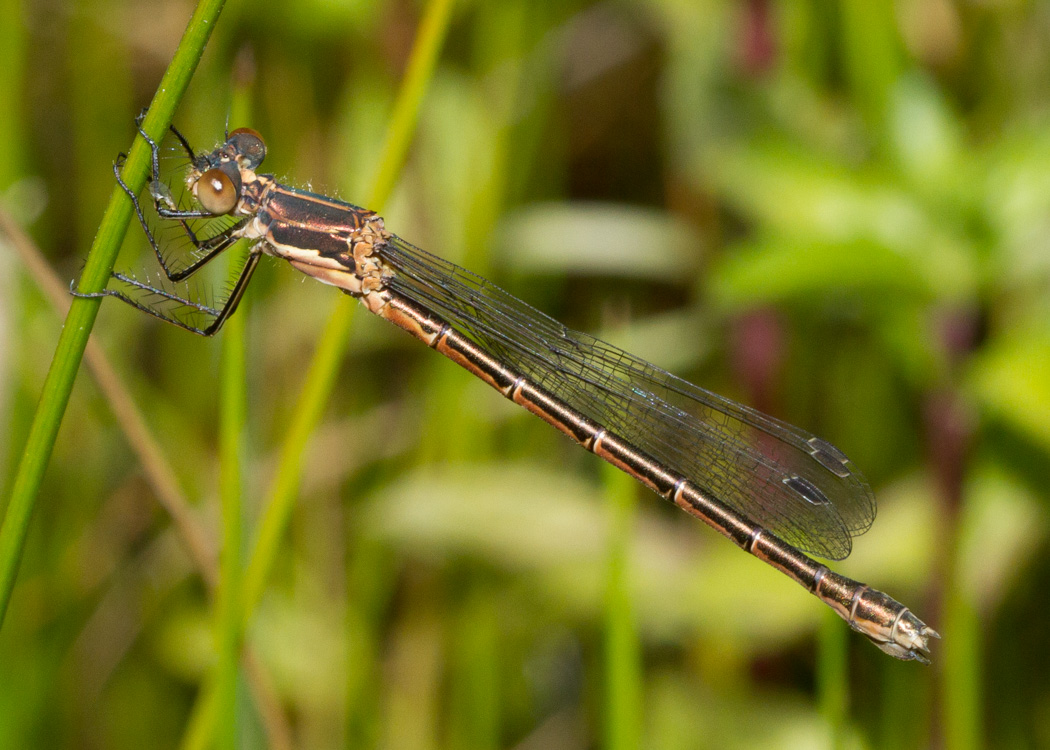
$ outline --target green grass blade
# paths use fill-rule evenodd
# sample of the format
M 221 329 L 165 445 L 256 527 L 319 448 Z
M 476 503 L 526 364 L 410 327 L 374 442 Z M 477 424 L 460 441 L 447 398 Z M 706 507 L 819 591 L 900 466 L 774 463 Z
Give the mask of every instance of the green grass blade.
M 219 707 L 218 746 L 232 750 L 237 747 L 238 733 L 237 689 L 243 633 L 241 610 L 243 575 L 242 547 L 243 529 L 243 490 L 242 459 L 247 408 L 246 299 L 241 302 L 241 314 L 233 316 L 226 324 L 223 335 L 220 383 L 220 427 L 219 431 L 221 516 L 222 537 L 216 638 L 218 654 L 215 671 L 216 693 Z M 251 122 L 247 81 L 237 81 L 231 114 L 234 122 Z M 229 267 L 234 274 L 239 273 L 247 259 L 248 244 L 242 240 L 232 250 Z M 249 65 L 240 63 L 235 74 L 239 78 L 249 77 L 241 74 Z
M 0 0 L 0 13 L 5 20 L 0 26 L 0 101 L 12 103 L 18 101 L 25 78 L 24 58 L 27 41 L 27 29 L 23 18 L 26 14 L 18 0 Z M 23 122 L 10 111 L 0 120 L 0 190 L 6 190 L 22 172 L 21 155 L 26 152 L 22 147 Z
M 845 746 L 845 733 L 849 707 L 849 687 L 848 638 L 849 630 L 834 611 L 827 609 L 824 613 L 818 635 L 817 664 L 817 686 L 820 709 L 826 721 L 830 738 L 829 747 L 838 749 Z
M 349 297 L 341 296 L 323 332 L 320 344 L 309 366 L 303 390 L 294 410 L 294 416 L 282 449 L 273 487 L 246 572 L 245 583 L 245 620 L 250 617 L 261 596 L 290 516 L 300 479 L 304 449 L 320 418 L 333 388 L 338 368 L 348 346 L 349 330 L 356 304 Z M 394 108 L 377 175 L 366 206 L 380 211 L 392 191 L 404 162 L 417 123 L 423 97 L 434 72 L 438 55 L 448 28 L 453 0 L 432 0 L 427 7 Z
M 604 651 L 605 695 L 604 718 L 605 746 L 611 750 L 625 750 L 640 747 L 643 710 L 640 644 L 636 621 L 632 608 L 629 575 L 633 524 L 636 511 L 636 484 L 633 478 L 611 465 L 602 464 L 602 473 L 609 506 L 610 524 L 608 560 L 607 564 Z
M 953 576 L 955 585 L 946 585 L 942 632 L 951 633 L 951 639 L 945 639 L 943 650 L 943 683 L 942 692 L 945 747 L 951 750 L 972 750 L 985 745 L 983 723 L 984 700 L 981 670 L 981 618 L 976 606 L 958 586 L 959 576 Z
M 247 398 L 245 388 L 246 367 L 245 344 L 245 318 L 244 314 L 232 317 L 223 334 L 220 386 L 221 393 L 219 446 L 220 454 L 220 485 L 222 542 L 220 557 L 220 581 L 216 620 L 217 630 L 216 692 L 219 703 L 219 748 L 236 748 L 238 666 L 243 633 L 241 611 L 242 559 L 242 486 L 241 457 Z
M 0 628 L 5 617 L 37 496 L 101 300 L 77 298 L 72 303 L 49 370 L 13 486 L 12 493 L 0 531 Z M 200 0 L 153 100 L 142 128 L 152 137 L 158 140 L 166 130 L 197 66 L 225 0 Z M 86 293 L 102 291 L 108 281 L 133 212 L 131 203 L 119 186 L 115 186 L 88 257 L 77 289 Z M 134 143 L 122 173 L 124 180 L 135 191 L 141 190 L 146 180 L 150 153 L 147 145 L 140 136 Z

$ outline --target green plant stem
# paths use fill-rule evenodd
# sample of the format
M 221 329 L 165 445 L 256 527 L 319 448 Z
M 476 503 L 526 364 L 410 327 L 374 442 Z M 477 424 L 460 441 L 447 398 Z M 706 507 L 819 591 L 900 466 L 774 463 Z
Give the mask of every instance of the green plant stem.
M 217 568 L 211 540 L 193 511 L 189 500 L 182 490 L 175 472 L 149 427 L 144 416 L 107 356 L 97 341 L 88 341 L 84 358 L 127 441 L 128 445 L 139 461 L 146 479 L 158 501 L 171 518 L 190 558 L 199 572 L 210 592 L 217 587 Z M 46 261 L 42 252 L 8 213 L 0 207 L 0 234 L 5 235 L 29 276 L 50 302 L 57 317 L 67 314 L 73 300 L 66 285 L 57 276 Z
M 207 533 L 191 509 L 190 503 L 180 488 L 175 472 L 149 428 L 144 417 L 97 341 L 89 341 L 85 351 L 85 359 L 129 444 L 141 464 L 144 475 L 161 505 L 170 516 L 190 558 L 198 570 L 209 593 L 214 593 L 219 586 L 217 560 Z M 58 316 L 67 311 L 72 299 L 65 284 L 51 270 L 40 251 L 13 219 L 0 207 L 0 233 L 6 236 L 31 277 L 50 302 Z M 263 720 L 271 747 L 278 749 L 291 747 L 290 730 L 272 690 L 249 646 L 244 655 L 246 676 Z
M 28 29 L 24 19 L 26 14 L 19 0 L 0 0 L 0 16 L 5 20 L 0 26 L 0 101 L 11 103 L 19 101 L 25 78 L 25 52 Z M 22 173 L 23 133 L 22 121 L 9 109 L 5 116 L 0 119 L 0 191 L 6 190 Z
M 299 484 L 305 448 L 320 419 L 333 388 L 339 365 L 346 352 L 355 304 L 350 297 L 341 296 L 324 329 L 320 344 L 308 368 L 304 387 L 293 412 L 294 416 L 283 445 L 272 489 L 245 575 L 244 619 L 249 620 L 259 602 L 289 520 Z M 392 192 L 398 178 L 416 127 L 423 97 L 434 71 L 438 55 L 447 31 L 453 0 L 432 0 L 427 6 L 395 105 L 375 180 L 367 205 L 374 210 L 380 210 Z
M 602 713 L 605 718 L 605 746 L 611 750 L 628 750 L 641 746 L 642 688 L 640 645 L 631 600 L 630 571 L 630 551 L 636 506 L 636 486 L 633 479 L 609 464 L 602 464 L 602 476 L 609 507 L 610 524 L 606 587 L 604 657 L 605 667 L 605 705 Z
M 70 307 L 41 395 L 20 464 L 17 470 L 10 499 L 0 531 L 0 628 L 4 621 L 38 493 L 101 300 L 97 298 L 76 298 Z M 143 128 L 152 138 L 159 139 L 166 130 L 199 62 L 225 0 L 200 0 L 149 109 Z M 132 215 L 132 204 L 120 187 L 115 186 L 87 259 L 78 287 L 81 293 L 96 293 L 105 288 Z M 141 190 L 146 180 L 150 155 L 148 146 L 140 136 L 135 141 L 122 171 L 122 177 L 133 191 Z
M 838 615 L 826 607 L 818 633 L 817 689 L 821 712 L 827 724 L 830 738 L 829 748 L 839 748 L 844 747 L 847 716 L 849 701 L 848 676 L 848 630 Z
M 217 634 L 218 654 L 216 665 L 216 692 L 219 705 L 219 747 L 236 750 L 238 729 L 237 690 L 241 646 L 243 638 L 241 603 L 243 579 L 242 557 L 243 517 L 243 480 L 241 464 L 247 408 L 246 316 L 246 299 L 241 304 L 242 314 L 233 316 L 227 323 L 222 340 L 220 395 L 220 494 L 222 510 L 222 544 L 220 558 L 221 581 L 218 600 Z M 232 109 L 233 120 L 248 123 L 248 93 L 245 85 L 236 87 Z M 247 258 L 247 244 L 239 241 L 231 253 L 230 268 L 234 274 L 238 274 Z
M 222 341 L 220 429 L 220 493 L 222 512 L 222 543 L 220 557 L 220 580 L 217 625 L 218 658 L 216 664 L 216 690 L 219 703 L 220 733 L 219 748 L 236 748 L 237 716 L 237 684 L 239 656 L 243 634 L 240 599 L 242 580 L 242 486 L 241 457 L 246 407 L 245 315 L 241 314 L 229 320 Z
M 942 616 L 943 632 L 952 634 L 944 641 L 943 658 L 942 696 L 944 731 L 944 747 L 950 750 L 971 750 L 984 746 L 983 712 L 985 703 L 982 693 L 982 676 L 981 621 L 977 606 L 968 595 L 968 591 L 960 586 L 959 576 L 954 572 L 945 584 L 945 599 Z

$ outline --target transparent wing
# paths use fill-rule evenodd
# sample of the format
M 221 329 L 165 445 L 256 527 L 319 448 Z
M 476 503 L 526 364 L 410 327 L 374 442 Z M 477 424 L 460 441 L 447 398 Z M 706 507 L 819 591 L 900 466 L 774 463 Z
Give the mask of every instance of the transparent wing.
M 872 491 L 852 462 L 834 446 L 804 431 L 694 385 L 590 335 L 571 330 L 475 274 L 392 236 L 380 253 L 398 271 L 388 283 L 391 289 L 429 308 L 487 351 L 589 418 L 689 480 L 736 511 L 800 549 L 828 559 L 843 559 L 851 552 L 852 537 L 869 529 L 877 511 Z

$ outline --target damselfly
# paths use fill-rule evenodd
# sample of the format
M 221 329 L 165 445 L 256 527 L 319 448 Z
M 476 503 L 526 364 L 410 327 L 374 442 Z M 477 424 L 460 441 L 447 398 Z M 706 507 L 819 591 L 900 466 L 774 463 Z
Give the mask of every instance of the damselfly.
M 840 575 L 803 553 L 841 560 L 851 552 L 852 537 L 867 530 L 876 516 L 873 492 L 849 459 L 834 446 L 797 428 L 691 384 L 590 335 L 573 331 L 471 272 L 413 246 L 385 229 L 383 220 L 372 211 L 278 183 L 273 176 L 256 173 L 267 152 L 261 135 L 249 129 L 236 129 L 212 152 L 196 155 L 181 134 L 171 129 L 189 163 L 184 186 L 194 204 L 187 208 L 174 198 L 173 186 L 160 181 L 159 145 L 142 133 L 152 148 L 151 196 L 159 217 L 183 233 L 195 249 L 193 262 L 177 270 L 169 263 L 136 195 L 116 176 L 132 200 L 157 258 L 170 282 L 185 280 L 241 238 L 254 242 L 242 270 L 221 306 L 210 306 L 122 274 L 113 274 L 118 286 L 93 296 L 112 296 L 196 334 L 212 336 L 235 310 L 263 253 L 284 259 L 300 271 L 355 297 L 371 312 L 390 321 L 671 502 L 707 523 L 745 550 L 789 576 L 825 602 L 851 626 L 895 658 L 928 662 L 928 639 L 939 635 L 890 596 Z M 221 226 L 210 234 L 193 225 L 194 220 L 223 219 Z

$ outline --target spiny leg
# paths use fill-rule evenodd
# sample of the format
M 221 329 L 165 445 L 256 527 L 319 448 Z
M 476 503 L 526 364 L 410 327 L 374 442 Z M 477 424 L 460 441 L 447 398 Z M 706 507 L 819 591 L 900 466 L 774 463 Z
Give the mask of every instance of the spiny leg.
M 259 252 L 251 252 L 235 283 L 230 295 L 221 308 L 217 309 L 187 299 L 137 280 L 118 272 L 113 272 L 113 278 L 148 295 L 153 295 L 214 319 L 210 324 L 202 328 L 191 324 L 179 318 L 173 313 L 169 314 L 155 306 L 151 306 L 119 290 L 109 289 L 94 293 L 84 293 L 73 291 L 74 296 L 89 298 L 113 297 L 141 311 L 193 333 L 208 337 L 214 335 L 237 309 L 261 256 Z
M 189 277 L 227 249 L 240 238 L 235 233 L 244 226 L 248 220 L 244 219 L 220 233 L 195 245 L 198 251 L 202 251 L 205 253 L 182 271 L 171 272 L 162 264 L 168 279 L 175 282 L 182 281 Z M 157 254 L 156 248 L 154 248 L 155 254 Z
M 160 181 L 160 145 L 141 129 L 145 111 L 135 120 L 139 133 L 151 148 L 150 191 L 158 217 L 177 221 L 198 253 L 197 259 L 184 269 L 175 271 L 170 268 L 145 216 L 138 195 L 122 180 L 121 169 L 127 157 L 121 152 L 113 165 L 116 181 L 132 201 L 137 217 L 158 262 L 168 280 L 176 283 L 184 281 L 236 242 L 238 233 L 247 223 L 249 219 L 242 219 L 213 236 L 200 240 L 188 223 L 188 219 L 207 219 L 217 217 L 213 213 L 201 210 L 184 211 L 179 209 L 167 185 Z M 210 336 L 217 332 L 236 309 L 259 262 L 259 252 L 251 252 L 228 297 L 219 309 L 186 298 L 118 272 L 112 273 L 112 278 L 127 286 L 130 290 L 106 289 L 97 293 L 83 293 L 73 292 L 75 296 L 90 297 L 112 296 L 144 312 L 198 335 Z M 173 125 L 170 129 L 191 162 L 197 158 L 186 139 Z M 192 325 L 195 315 L 214 318 L 207 326 Z
M 194 161 L 196 158 L 194 151 L 187 140 L 173 124 L 169 124 L 169 131 L 177 138 L 190 161 Z M 149 107 L 144 107 L 136 117 L 135 122 L 136 128 L 149 143 L 150 140 L 143 131 L 141 127 L 149 111 Z
M 232 236 L 246 225 L 248 219 L 243 219 L 214 236 L 203 240 L 199 239 L 186 221 L 190 218 L 214 218 L 214 214 L 204 211 L 181 211 L 176 208 L 164 208 L 162 202 L 170 207 L 176 206 L 166 186 L 157 179 L 159 172 L 159 145 L 140 129 L 140 133 L 151 147 L 152 157 L 150 188 L 157 214 L 163 218 L 177 220 L 194 247 L 205 254 L 185 269 L 174 271 L 170 268 L 158 243 L 145 217 L 138 197 L 123 180 L 120 171 L 127 157 L 121 152 L 114 164 L 114 172 L 117 182 L 132 201 L 137 216 L 149 243 L 166 277 L 172 281 L 180 281 L 190 276 L 217 256 L 238 238 Z M 172 131 L 176 134 L 188 154 L 192 156 L 192 150 L 179 132 L 172 127 Z

